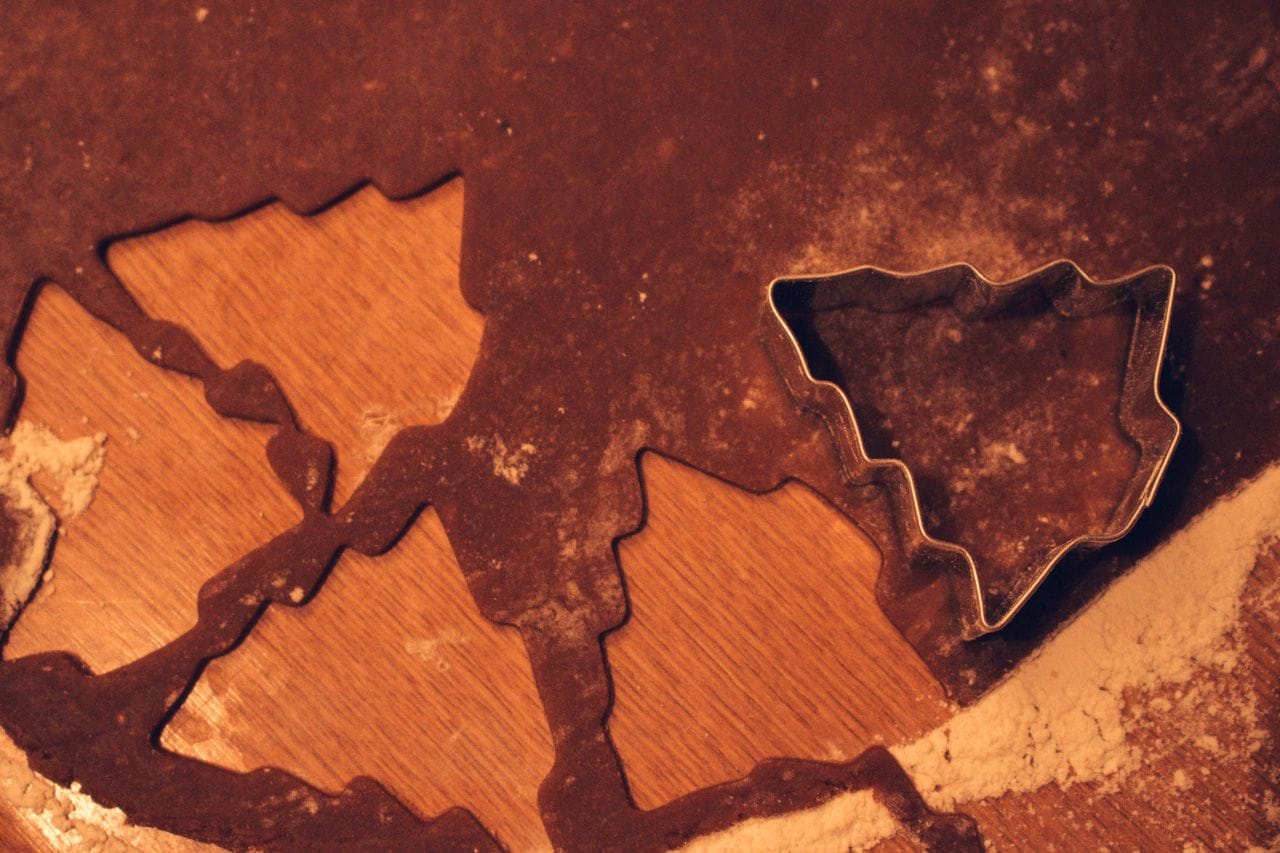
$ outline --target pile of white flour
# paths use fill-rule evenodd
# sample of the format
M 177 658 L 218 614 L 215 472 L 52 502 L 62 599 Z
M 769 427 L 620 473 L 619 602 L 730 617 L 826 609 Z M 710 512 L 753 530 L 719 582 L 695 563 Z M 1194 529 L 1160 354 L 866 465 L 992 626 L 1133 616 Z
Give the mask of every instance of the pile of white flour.
M 983 698 L 925 736 L 891 749 L 934 809 L 951 810 L 964 803 L 1043 787 L 1124 777 L 1142 763 L 1141 749 L 1129 737 L 1137 723 L 1124 695 L 1185 683 L 1203 669 L 1233 669 L 1237 653 L 1229 638 L 1240 617 L 1242 592 L 1263 546 L 1280 532 L 1280 466 L 1276 466 L 1208 509 L 1104 591 L 1099 598 Z M 868 791 L 840 796 L 818 808 L 768 819 L 750 820 L 687 845 L 685 851 L 796 850 L 855 850 L 868 848 L 897 832 L 895 821 Z M 1255 742 L 1268 734 L 1254 731 Z M 1156 698 L 1153 708 L 1169 704 Z

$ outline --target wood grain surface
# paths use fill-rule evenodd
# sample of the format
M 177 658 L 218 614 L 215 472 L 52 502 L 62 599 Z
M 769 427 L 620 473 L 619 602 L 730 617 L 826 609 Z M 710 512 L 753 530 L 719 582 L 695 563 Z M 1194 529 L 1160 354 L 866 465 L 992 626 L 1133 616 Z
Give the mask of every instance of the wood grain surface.
M 734 778 L 771 755 L 848 759 L 872 743 L 908 740 L 945 721 L 952 710 L 924 665 L 873 603 L 879 552 L 851 521 L 801 484 L 755 495 L 656 454 L 643 455 L 647 526 L 619 543 L 633 619 L 605 640 L 617 693 L 610 725 L 638 804 L 651 808 L 698 787 Z M 298 610 L 271 609 L 244 645 L 210 665 L 161 738 L 165 747 L 238 770 L 272 764 L 334 791 L 354 775 L 372 774 L 422 814 L 464 804 L 517 851 L 548 847 L 536 809 L 536 787 L 551 765 L 551 744 L 519 636 L 484 620 L 469 598 L 441 523 L 427 510 L 393 551 L 379 558 L 345 555 L 313 602 Z M 185 324 L 223 366 L 251 357 L 270 366 L 308 427 L 333 442 L 338 458 L 337 497 L 347 495 L 397 426 L 439 421 L 449 412 L 480 346 L 483 319 L 464 303 L 456 287 L 463 189 L 460 179 L 414 201 L 393 204 L 367 188 L 315 218 L 299 218 L 276 204 L 223 224 L 187 223 L 112 247 L 110 263 L 149 312 Z M 194 622 L 196 589 L 214 572 L 295 522 L 298 512 L 265 463 L 266 429 L 215 417 L 195 382 L 150 368 L 119 335 L 84 314 L 55 284 L 39 292 L 16 359 L 28 387 L 20 417 L 49 425 L 61 438 L 107 432 L 108 459 L 91 509 L 65 524 L 52 559 L 52 576 L 12 631 L 5 657 L 66 648 L 99 672 L 120 666 L 172 639 Z M 998 847 L 1054 849 L 1108 846 L 1182 850 L 1184 840 L 1218 848 L 1247 837 L 1249 817 L 1234 792 L 1257 786 L 1256 768 L 1226 765 L 1184 741 L 1172 721 L 1139 733 L 1153 745 L 1147 785 L 1050 787 L 967 807 Z M 1248 683 L 1275 700 L 1277 617 L 1262 606 L 1248 611 L 1251 660 L 1216 688 Z M 0 848 L 38 847 L 39 835 L 15 813 L 0 814 Z M 1250 589 L 1273 591 L 1280 571 L 1274 558 L 1261 562 Z M 1195 765 L 1192 788 L 1166 783 L 1175 769 Z

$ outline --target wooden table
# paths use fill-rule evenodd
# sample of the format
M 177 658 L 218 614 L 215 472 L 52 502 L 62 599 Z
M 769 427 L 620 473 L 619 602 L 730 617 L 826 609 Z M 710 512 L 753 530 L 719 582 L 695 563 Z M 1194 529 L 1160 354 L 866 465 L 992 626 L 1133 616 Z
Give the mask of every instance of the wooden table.
M 747 493 L 664 457 L 647 453 L 640 464 L 648 502 L 648 525 L 618 548 L 633 608 L 633 620 L 606 640 L 617 693 L 611 728 L 638 804 L 649 808 L 693 789 L 744 774 L 761 758 L 778 755 L 847 759 L 876 741 L 897 742 L 926 732 L 953 713 L 936 681 L 872 601 L 879 552 L 852 522 L 800 484 L 762 495 Z M 272 608 L 242 647 L 211 665 L 161 738 L 166 747 L 236 769 L 278 765 L 335 791 L 357 774 L 372 774 L 422 814 L 464 804 L 515 850 L 547 847 L 536 809 L 537 784 L 552 765 L 551 744 L 519 637 L 482 619 L 467 592 L 441 525 L 430 511 L 383 557 L 344 556 L 314 603 L 296 610 Z M 483 322 L 456 289 L 463 191 L 460 178 L 413 202 L 391 203 L 369 188 L 309 220 L 274 205 L 222 224 L 188 223 L 113 246 L 109 262 L 150 313 L 187 325 L 222 365 L 253 357 L 270 366 L 311 430 L 333 441 L 339 460 L 335 500 L 347 496 L 396 427 L 442 420 L 458 395 L 478 350 Z M 195 621 L 196 591 L 205 578 L 297 520 L 297 508 L 265 464 L 266 428 L 217 418 L 205 403 L 197 383 L 146 365 L 117 333 L 92 319 L 53 284 L 41 289 L 15 361 L 28 386 L 20 417 L 49 425 L 63 439 L 103 431 L 109 436 L 107 461 L 92 508 L 65 525 L 51 562 L 52 576 L 11 633 L 6 657 L 58 649 L 74 651 L 96 672 L 120 666 L 174 638 Z M 1229 846 L 1245 820 L 1237 792 L 1255 784 L 1247 767 L 1213 767 L 1221 781 L 1181 791 L 1166 782 L 1174 767 L 1208 765 L 1169 720 L 1142 735 L 1164 746 L 1142 785 L 1050 787 L 966 807 L 997 846 L 1032 849 L 1132 848 L 1182 850 L 1184 840 Z M 1275 700 L 1277 616 L 1261 606 L 1246 613 L 1253 662 L 1239 673 Z M 0 848 L 40 847 L 46 842 L 29 821 L 0 803 Z M 1250 589 L 1275 589 L 1277 561 L 1264 560 Z M 353 295 L 340 285 L 364 282 Z

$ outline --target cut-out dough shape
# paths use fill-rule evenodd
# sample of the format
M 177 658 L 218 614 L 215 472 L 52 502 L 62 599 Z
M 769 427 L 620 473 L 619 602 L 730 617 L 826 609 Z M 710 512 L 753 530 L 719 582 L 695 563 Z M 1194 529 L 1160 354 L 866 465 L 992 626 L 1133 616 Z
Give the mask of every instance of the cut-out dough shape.
M 645 527 L 619 543 L 620 564 L 627 578 L 631 617 L 623 627 L 607 636 L 607 650 L 616 696 L 609 725 L 638 804 L 650 809 L 697 789 L 746 774 L 759 760 L 779 754 L 839 762 L 879 742 L 892 742 L 918 733 L 942 718 L 943 692 L 907 643 L 875 605 L 874 588 L 881 557 L 875 547 L 841 512 L 795 481 L 765 495 L 746 492 L 665 457 L 646 452 L 641 465 L 646 497 Z
M 28 382 L 22 415 L 67 437 L 100 430 L 106 435 L 106 456 L 89 509 L 75 518 L 59 511 L 63 530 L 52 551 L 52 581 L 15 624 L 3 652 L 8 659 L 56 649 L 74 653 L 96 673 L 126 665 L 172 641 L 196 622 L 195 596 L 201 585 L 225 564 L 298 521 L 299 511 L 265 463 L 266 429 L 217 417 L 200 397 L 199 385 L 184 377 L 167 375 L 143 365 L 116 331 L 89 317 L 59 287 L 45 286 L 37 297 L 17 362 Z
M 365 187 L 314 217 L 299 217 L 277 202 L 221 224 L 191 221 L 147 235 L 111 244 L 109 263 L 146 312 L 189 327 L 215 360 L 230 365 L 248 357 L 269 366 L 288 394 L 304 427 L 334 444 L 337 462 L 333 500 L 343 502 L 396 431 L 412 424 L 438 424 L 452 411 L 474 364 L 484 323 L 464 301 L 458 287 L 458 257 L 464 192 L 463 179 L 457 178 L 412 199 L 391 202 L 374 187 Z
M 236 651 L 211 663 L 163 733 L 162 746 L 241 772 L 274 762 L 325 790 L 339 790 L 350 778 L 367 773 L 387 785 L 415 810 L 430 814 L 460 803 L 476 814 L 515 850 L 548 849 L 537 808 L 537 788 L 552 763 L 552 747 L 521 641 L 512 629 L 495 626 L 476 612 L 437 514 L 428 508 L 391 553 L 375 559 L 352 553 L 340 560 L 320 596 L 304 609 L 268 611 L 262 623 Z M 354 641 L 360 649 L 355 661 L 338 669 L 331 664 L 349 655 Z M 352 624 L 362 626 L 357 639 L 347 632 Z

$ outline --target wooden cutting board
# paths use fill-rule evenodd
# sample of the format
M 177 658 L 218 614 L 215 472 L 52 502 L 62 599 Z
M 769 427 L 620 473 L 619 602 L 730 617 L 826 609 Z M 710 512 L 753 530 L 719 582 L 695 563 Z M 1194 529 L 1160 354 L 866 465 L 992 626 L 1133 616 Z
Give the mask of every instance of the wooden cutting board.
M 778 755 L 847 760 L 875 742 L 900 742 L 941 725 L 953 712 L 936 681 L 873 602 L 879 552 L 852 522 L 798 483 L 763 495 L 748 493 L 668 458 L 646 453 L 639 461 L 648 503 L 647 526 L 618 546 L 632 607 L 632 620 L 605 641 L 617 692 L 610 725 L 638 805 L 651 808 L 696 788 L 743 775 L 760 759 Z M 357 774 L 372 774 L 423 815 L 465 805 L 514 850 L 547 848 L 536 807 L 537 786 L 552 764 L 551 743 L 519 636 L 482 619 L 467 592 L 443 528 L 428 510 L 386 556 L 344 555 L 316 600 L 300 610 L 271 609 L 241 648 L 212 663 L 160 739 L 165 747 L 239 770 L 278 765 L 332 791 Z M 112 246 L 109 262 L 150 314 L 186 325 L 221 365 L 251 357 L 270 366 L 309 429 L 333 442 L 339 460 L 335 501 L 344 499 L 398 426 L 441 421 L 456 400 L 480 345 L 483 319 L 463 301 L 456 285 L 464 187 L 461 178 L 415 200 L 395 204 L 366 188 L 318 216 L 303 219 L 274 204 L 223 224 L 188 223 Z M 205 404 L 198 384 L 145 364 L 118 333 L 92 319 L 52 283 L 39 290 L 15 361 L 27 384 L 20 418 L 48 425 L 63 439 L 105 431 L 109 451 L 90 510 L 63 525 L 44 587 L 13 629 L 5 657 L 68 649 L 98 672 L 118 667 L 170 641 L 195 622 L 196 590 L 213 573 L 298 520 L 298 510 L 265 463 L 266 428 L 219 418 Z M 1250 821 L 1237 793 L 1254 784 L 1249 767 L 1213 767 L 1213 780 L 1188 791 L 1164 783 L 1178 767 L 1206 762 L 1170 725 L 1143 734 L 1169 743 L 1160 761 L 1142 770 L 1152 785 L 1051 787 L 967 806 L 995 845 L 1031 849 L 1115 847 L 1180 850 L 1185 840 L 1215 846 Z M 1239 676 L 1275 699 L 1276 616 L 1248 609 L 1251 660 Z M 0 804 L 0 847 L 42 849 L 50 842 L 14 804 Z M 1275 587 L 1277 561 L 1261 561 L 1250 588 Z M 56 491 L 37 482 L 57 510 Z

